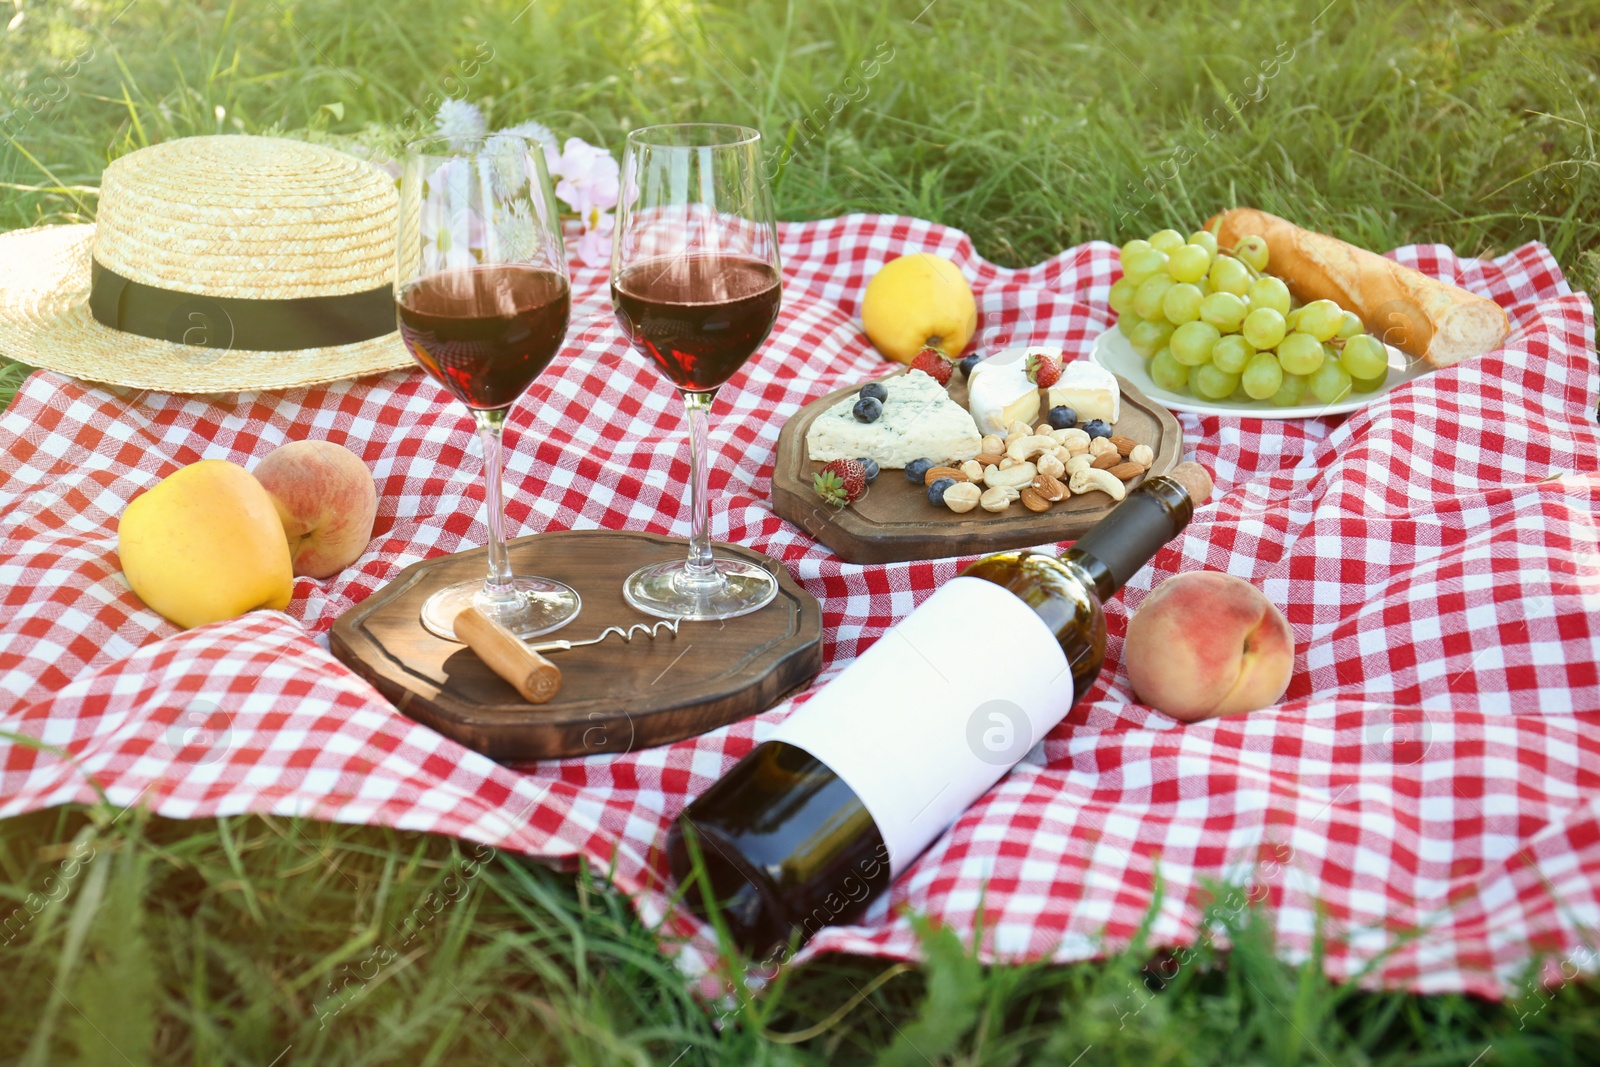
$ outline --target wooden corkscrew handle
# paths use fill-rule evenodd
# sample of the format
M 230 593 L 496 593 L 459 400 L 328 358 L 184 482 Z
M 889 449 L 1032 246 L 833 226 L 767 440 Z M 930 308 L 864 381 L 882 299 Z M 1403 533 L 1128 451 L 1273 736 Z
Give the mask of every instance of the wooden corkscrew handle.
M 561 688 L 561 673 L 559 667 L 529 647 L 512 632 L 474 607 L 469 607 L 457 615 L 453 623 L 456 636 L 475 652 L 491 670 L 514 687 L 525 700 L 532 704 L 542 704 L 551 699 Z

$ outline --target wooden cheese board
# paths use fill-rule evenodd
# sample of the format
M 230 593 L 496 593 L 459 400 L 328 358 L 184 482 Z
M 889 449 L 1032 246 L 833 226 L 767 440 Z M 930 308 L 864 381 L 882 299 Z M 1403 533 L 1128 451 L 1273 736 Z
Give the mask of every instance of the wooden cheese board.
M 811 481 L 823 464 L 809 460 L 804 442 L 814 419 L 865 385 L 863 381 L 835 391 L 801 408 L 780 430 L 771 492 L 776 513 L 807 532 L 848 563 L 871 564 L 967 555 L 1074 539 L 1103 518 L 1114 505 L 1103 492 L 1070 497 L 1039 514 L 1014 505 L 998 515 L 978 509 L 960 515 L 930 503 L 923 486 L 909 482 L 901 470 L 885 469 L 862 497 L 839 510 L 827 505 L 815 494 Z M 1155 457 L 1146 477 L 1168 473 L 1183 459 L 1182 429 L 1173 414 L 1118 375 L 1122 406 L 1114 433 L 1151 447 Z M 964 378 L 958 371 L 949 384 L 950 397 L 965 408 L 968 397 Z
M 329 636 L 333 654 L 369 681 L 404 714 L 492 758 L 508 762 L 620 752 L 669 743 L 758 713 L 809 682 L 822 667 L 822 624 L 819 604 L 775 561 L 746 547 L 717 543 L 717 550 L 759 563 L 773 573 L 780 585 L 776 601 L 759 611 L 728 622 L 681 622 L 676 637 L 664 631 L 653 640 L 637 636 L 628 644 L 614 637 L 594 646 L 546 654 L 562 670 L 562 688 L 547 704 L 530 705 L 465 646 L 438 638 L 422 629 L 418 613 L 425 596 L 443 584 L 483 575 L 487 549 L 480 548 L 417 563 L 337 620 Z M 553 577 L 572 585 L 582 597 L 583 610 L 571 624 L 536 641 L 593 638 L 607 627 L 659 622 L 625 604 L 621 584 L 636 567 L 685 555 L 685 541 L 649 533 L 617 531 L 554 531 L 513 540 L 509 545 L 512 568 Z

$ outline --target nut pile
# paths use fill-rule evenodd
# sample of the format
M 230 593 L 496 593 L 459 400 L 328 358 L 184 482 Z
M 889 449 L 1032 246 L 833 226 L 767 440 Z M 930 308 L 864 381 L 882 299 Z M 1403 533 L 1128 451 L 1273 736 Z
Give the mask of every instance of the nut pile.
M 1081 428 L 1054 430 L 1045 423 L 1033 428 L 1016 421 L 1003 439 L 993 434 L 983 437 L 980 455 L 959 465 L 932 466 L 925 471 L 922 484 L 930 486 L 944 478 L 954 483 L 943 488 L 943 504 L 958 515 L 979 508 L 998 515 L 1016 501 L 1031 512 L 1043 512 L 1068 497 L 1104 491 L 1114 502 L 1125 498 L 1127 484 L 1142 476 L 1154 461 L 1152 448 L 1120 436 L 1092 436 Z

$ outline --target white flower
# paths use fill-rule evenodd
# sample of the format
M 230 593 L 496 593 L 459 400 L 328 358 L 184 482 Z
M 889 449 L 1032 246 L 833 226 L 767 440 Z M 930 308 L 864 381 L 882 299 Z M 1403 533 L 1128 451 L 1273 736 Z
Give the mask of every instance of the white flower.
M 568 138 L 561 155 L 550 168 L 552 175 L 560 179 L 555 188 L 555 195 L 586 220 L 592 208 L 608 211 L 616 206 L 619 190 L 619 165 L 606 149 L 591 145 L 578 138 Z
M 493 195 L 498 201 L 508 202 L 520 196 L 529 186 L 531 163 L 526 142 L 517 137 L 498 134 L 487 139 L 484 148 L 483 163 Z
M 478 263 L 470 247 L 470 214 L 464 207 L 451 210 L 442 203 L 424 203 L 420 225 L 423 244 L 423 266 L 426 271 L 465 269 Z
M 441 165 L 429 175 L 421 207 L 420 228 L 423 245 L 424 268 L 429 270 L 468 268 L 477 262 L 472 252 L 473 238 L 473 217 L 470 208 L 471 173 L 465 160 L 453 159 Z
M 496 211 L 492 231 L 493 240 L 498 246 L 499 262 L 528 262 L 538 257 L 543 247 L 543 231 L 534 219 L 527 199 L 518 199 L 507 205 L 507 210 Z
M 437 132 L 451 141 L 452 148 L 462 150 L 467 139 L 484 135 L 486 124 L 482 111 L 475 105 L 464 100 L 446 99 L 440 104 L 435 120 Z
M 540 142 L 544 152 L 547 169 L 553 172 L 556 162 L 560 158 L 558 141 L 554 133 L 542 123 L 531 120 L 497 131 L 501 133 L 530 138 Z

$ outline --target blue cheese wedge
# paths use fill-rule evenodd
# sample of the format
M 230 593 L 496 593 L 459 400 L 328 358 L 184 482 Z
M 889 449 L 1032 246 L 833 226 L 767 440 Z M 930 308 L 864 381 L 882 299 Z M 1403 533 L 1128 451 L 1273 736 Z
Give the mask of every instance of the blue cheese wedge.
M 1065 405 L 1074 408 L 1081 423 L 1096 419 L 1115 425 L 1120 416 L 1120 389 L 1113 373 L 1087 358 L 1064 363 L 1060 379 L 1048 389 L 1047 408 Z
M 923 457 L 940 463 L 972 459 L 980 453 L 981 437 L 971 415 L 948 396 L 945 387 L 919 369 L 887 379 L 882 383 L 888 394 L 878 420 L 867 424 L 856 420 L 852 410 L 859 395 L 852 393 L 812 421 L 806 437 L 807 454 L 811 461 L 826 462 L 836 459 L 870 457 L 883 469 L 902 469 L 912 460 Z

